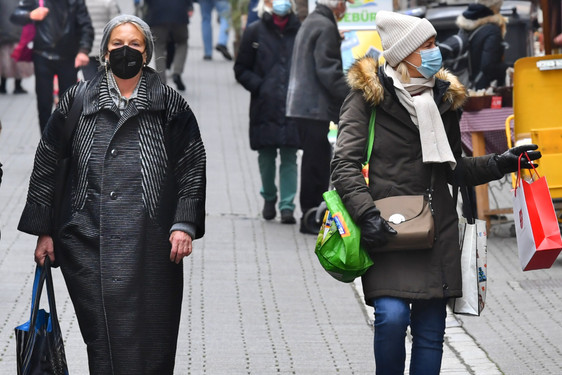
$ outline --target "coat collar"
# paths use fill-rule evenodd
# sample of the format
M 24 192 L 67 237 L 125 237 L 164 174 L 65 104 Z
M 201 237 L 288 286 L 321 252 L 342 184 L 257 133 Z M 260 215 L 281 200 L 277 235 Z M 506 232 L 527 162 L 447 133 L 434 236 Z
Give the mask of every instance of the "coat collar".
M 143 70 L 137 98 L 135 100 L 135 105 L 138 110 L 159 111 L 165 109 L 164 103 L 165 91 L 157 74 L 153 69 L 146 67 Z M 94 77 L 86 90 L 83 113 L 86 115 L 91 115 L 103 109 L 108 109 L 112 110 L 115 105 L 110 95 L 105 71 L 102 71 Z
M 363 57 L 355 62 L 350 68 L 347 74 L 347 80 L 349 85 L 352 90 L 358 90 L 363 92 L 363 96 L 366 102 L 373 106 L 381 105 L 385 98 L 385 89 L 393 91 L 391 83 L 387 82 L 381 83 L 381 78 L 391 80 L 384 75 L 379 74 L 379 64 L 377 60 L 371 57 Z M 436 86 L 437 94 L 436 98 L 443 97 L 439 100 L 444 103 L 449 103 L 453 110 L 461 108 L 467 97 L 466 89 L 459 81 L 457 77 L 452 74 L 445 69 L 441 69 L 436 75 Z

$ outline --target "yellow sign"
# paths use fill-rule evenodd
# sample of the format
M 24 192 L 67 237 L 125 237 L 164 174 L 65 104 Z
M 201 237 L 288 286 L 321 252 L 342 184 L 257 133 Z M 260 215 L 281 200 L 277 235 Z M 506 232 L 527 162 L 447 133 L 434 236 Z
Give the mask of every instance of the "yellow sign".
M 377 59 L 381 59 L 382 46 L 379 34 L 374 30 L 355 30 L 345 32 L 345 38 L 342 42 L 341 47 L 342 62 L 344 71 L 347 71 L 355 60 L 366 55 L 371 56 Z

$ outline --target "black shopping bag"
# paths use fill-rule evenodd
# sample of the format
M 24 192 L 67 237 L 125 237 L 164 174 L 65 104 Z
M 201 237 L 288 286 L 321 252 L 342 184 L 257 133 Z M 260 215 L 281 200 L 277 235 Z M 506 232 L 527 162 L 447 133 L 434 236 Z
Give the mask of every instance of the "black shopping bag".
M 37 266 L 34 281 L 31 308 L 31 316 L 29 321 L 15 328 L 17 365 L 17 375 L 67 375 L 68 372 L 62 336 L 57 316 L 50 262 L 47 256 L 44 267 Z M 39 309 L 41 294 L 45 280 L 47 284 L 47 291 L 50 313 L 43 309 Z

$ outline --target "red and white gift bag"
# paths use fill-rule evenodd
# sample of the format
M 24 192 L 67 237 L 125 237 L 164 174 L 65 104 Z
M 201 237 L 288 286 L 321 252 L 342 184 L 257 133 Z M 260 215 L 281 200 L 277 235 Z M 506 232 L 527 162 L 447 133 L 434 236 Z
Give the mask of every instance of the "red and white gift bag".
M 518 170 L 516 187 L 513 198 L 513 210 L 520 264 L 523 271 L 550 268 L 562 249 L 562 238 L 556 214 L 545 176 L 540 177 L 535 169 L 531 175 L 538 177 L 529 183 L 521 178 L 521 171 Z

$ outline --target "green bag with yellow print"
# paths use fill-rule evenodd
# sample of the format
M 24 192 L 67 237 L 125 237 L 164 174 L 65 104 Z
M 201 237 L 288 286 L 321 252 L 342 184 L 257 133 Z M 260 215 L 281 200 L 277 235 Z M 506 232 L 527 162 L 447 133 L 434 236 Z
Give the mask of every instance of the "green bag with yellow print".
M 331 190 L 323 194 L 327 207 L 323 222 L 316 243 L 315 252 L 323 268 L 333 277 L 342 282 L 348 283 L 364 274 L 373 264 L 372 260 L 360 244 L 360 229 L 354 222 L 345 207 L 336 190 Z

